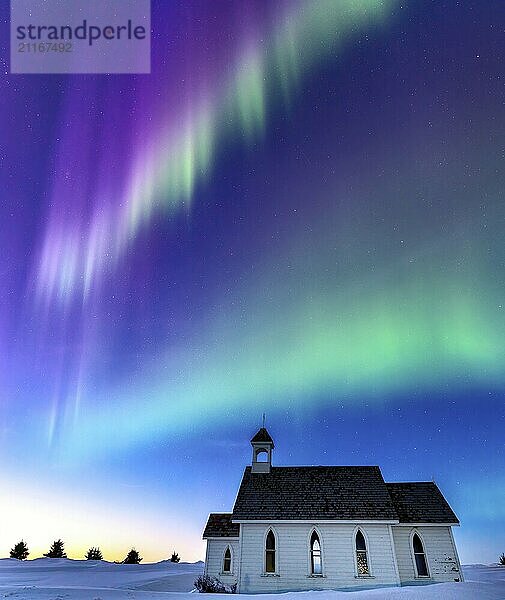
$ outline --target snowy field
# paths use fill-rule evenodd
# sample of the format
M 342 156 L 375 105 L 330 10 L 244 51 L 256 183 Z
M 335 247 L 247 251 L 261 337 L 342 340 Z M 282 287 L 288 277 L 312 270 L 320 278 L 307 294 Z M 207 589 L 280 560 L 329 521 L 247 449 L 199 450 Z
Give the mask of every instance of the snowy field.
M 191 597 L 196 600 L 196 596 L 188 596 L 194 580 L 203 570 L 203 563 L 184 563 L 174 564 L 166 561 L 154 564 L 128 565 L 119 565 L 102 561 L 79 561 L 63 559 L 38 559 L 22 562 L 11 559 L 1 559 L 0 564 L 0 600 L 187 600 Z M 462 584 L 455 583 L 354 592 L 301 592 L 270 596 L 278 600 L 361 600 L 367 598 L 377 600 L 505 600 L 505 567 L 478 565 L 464 566 L 466 582 Z M 230 600 L 230 595 L 203 596 L 215 600 Z M 259 597 L 240 595 L 242 599 Z

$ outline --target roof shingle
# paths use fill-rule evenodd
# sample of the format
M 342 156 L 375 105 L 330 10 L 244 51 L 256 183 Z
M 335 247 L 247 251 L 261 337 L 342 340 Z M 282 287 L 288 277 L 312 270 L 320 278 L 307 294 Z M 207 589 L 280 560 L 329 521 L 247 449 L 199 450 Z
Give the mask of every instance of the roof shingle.
M 458 519 L 435 483 L 431 482 L 411 482 L 407 483 L 387 483 L 386 485 L 401 523 L 459 523 Z
M 231 513 L 210 513 L 203 535 L 203 538 L 214 537 L 239 537 L 240 525 L 231 523 Z
M 272 467 L 270 473 L 252 473 L 249 465 L 245 470 L 232 514 L 232 520 L 365 520 L 397 520 L 397 515 L 380 470 L 378 466 L 357 466 L 281 467 Z

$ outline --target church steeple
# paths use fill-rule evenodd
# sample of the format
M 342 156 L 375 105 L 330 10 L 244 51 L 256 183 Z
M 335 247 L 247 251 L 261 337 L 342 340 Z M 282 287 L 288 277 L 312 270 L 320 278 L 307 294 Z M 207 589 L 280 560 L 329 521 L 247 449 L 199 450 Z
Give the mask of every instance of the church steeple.
M 253 449 L 252 464 L 252 473 L 269 473 L 272 465 L 272 451 L 274 448 L 274 442 L 270 435 L 263 425 L 250 441 Z

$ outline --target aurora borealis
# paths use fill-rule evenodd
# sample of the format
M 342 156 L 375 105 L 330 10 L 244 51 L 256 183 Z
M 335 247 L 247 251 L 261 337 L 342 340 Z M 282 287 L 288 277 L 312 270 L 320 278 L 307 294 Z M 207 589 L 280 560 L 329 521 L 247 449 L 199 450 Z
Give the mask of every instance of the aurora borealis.
M 39 555 L 53 538 L 64 537 L 70 556 L 96 544 L 113 559 L 134 544 L 148 561 L 163 558 L 175 548 L 187 561 L 203 558 L 202 530 L 208 511 L 231 508 L 243 466 L 250 461 L 249 439 L 264 413 L 276 443 L 275 464 L 380 464 L 386 480 L 436 480 L 463 523 L 456 533 L 462 562 L 493 562 L 503 550 L 505 512 L 497 497 L 505 492 L 503 428 L 505 423 L 505 272 L 503 174 L 505 127 L 504 53 L 505 7 L 489 2 L 402 2 L 393 0 L 179 1 L 152 3 L 152 75 L 22 76 L 8 74 L 8 41 L 2 47 L 0 138 L 0 243 L 2 248 L 0 318 L 0 448 L 2 453 L 0 511 L 12 515 L 0 538 L 0 557 L 22 536 Z M 8 9 L 1 7 L 3 40 L 8 40 Z

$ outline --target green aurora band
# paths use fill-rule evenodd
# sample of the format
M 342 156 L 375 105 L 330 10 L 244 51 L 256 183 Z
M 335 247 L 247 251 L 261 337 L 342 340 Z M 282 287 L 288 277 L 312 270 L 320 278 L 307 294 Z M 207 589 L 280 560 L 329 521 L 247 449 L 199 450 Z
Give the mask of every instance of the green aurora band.
M 361 240 L 352 239 L 354 228 L 342 225 L 337 211 L 311 223 L 311 234 L 301 225 L 281 256 L 265 256 L 257 270 L 228 299 L 218 298 L 207 327 L 188 346 L 170 349 L 145 368 L 141 380 L 130 390 L 114 389 L 78 419 L 79 436 L 67 429 L 68 437 L 62 445 L 69 457 L 92 455 L 103 446 L 127 447 L 132 443 L 164 438 L 187 428 L 203 428 L 210 422 L 220 423 L 224 415 L 270 413 L 288 407 L 301 414 L 312 409 L 314 399 L 324 397 L 335 406 L 364 400 L 381 403 L 395 395 L 410 396 L 415 389 L 427 393 L 444 387 L 456 391 L 471 382 L 491 387 L 502 386 L 505 361 L 503 342 L 505 331 L 497 286 L 492 285 L 489 261 L 482 254 L 482 239 L 467 245 L 465 256 L 461 251 L 461 239 L 468 239 L 464 232 L 448 241 L 416 239 L 411 233 L 412 252 L 405 252 L 401 239 L 397 241 L 401 254 L 388 247 L 386 225 L 379 225 L 364 214 L 356 197 L 356 207 L 346 222 L 359 222 L 368 233 L 367 245 L 376 246 L 380 267 L 371 269 Z M 386 213 L 396 202 L 380 202 L 381 196 L 376 199 Z M 111 441 L 110 428 L 116 432 Z
M 472 223 L 479 218 L 478 213 L 466 215 L 467 224 L 451 236 L 444 236 L 452 221 L 443 204 L 430 210 L 392 185 L 343 195 L 353 207 L 343 219 L 339 209 L 342 192 L 318 200 L 324 193 L 293 178 L 284 194 L 333 207 L 322 219 L 298 226 L 280 255 L 263 255 L 253 274 L 234 289 L 228 299 L 218 297 L 204 328 L 182 348 L 167 348 L 166 355 L 159 354 L 128 389 L 112 389 L 95 397 L 82 399 L 87 408 L 78 414 L 68 405 L 59 442 L 66 458 L 92 456 L 103 447 L 122 447 L 162 438 L 190 427 L 204 427 L 209 422 L 239 412 L 260 413 L 268 407 L 296 406 L 296 411 L 310 410 L 312 398 L 325 396 L 330 403 L 351 403 L 362 397 L 381 403 L 387 396 L 463 386 L 469 381 L 490 386 L 502 386 L 505 361 L 503 342 L 505 331 L 495 265 L 483 249 L 487 244 L 473 232 Z M 271 89 L 281 87 L 287 105 L 292 91 L 319 57 L 347 40 L 353 27 L 382 23 L 390 12 L 392 2 L 348 2 L 336 21 L 331 2 L 312 2 L 283 23 L 264 52 L 256 49 L 245 58 L 220 103 L 199 114 L 193 127 L 169 155 L 157 154 L 143 174 L 136 173 L 135 191 L 128 202 L 127 235 L 129 241 L 157 210 L 176 211 L 191 200 L 199 177 L 208 176 L 214 153 L 238 129 L 249 142 L 263 130 Z M 384 158 L 390 172 L 401 171 L 407 181 L 419 176 L 414 167 L 402 162 L 417 152 L 414 146 Z M 86 286 L 90 286 L 102 258 L 96 253 L 86 274 Z M 421 174 L 432 182 L 418 185 L 444 188 L 434 171 Z M 397 230 L 386 229 L 393 214 L 398 224 Z M 429 224 L 434 231 L 431 240 L 422 238 Z M 370 204 L 378 206 L 373 216 L 365 210 Z M 429 165 L 430 156 L 419 157 Z

